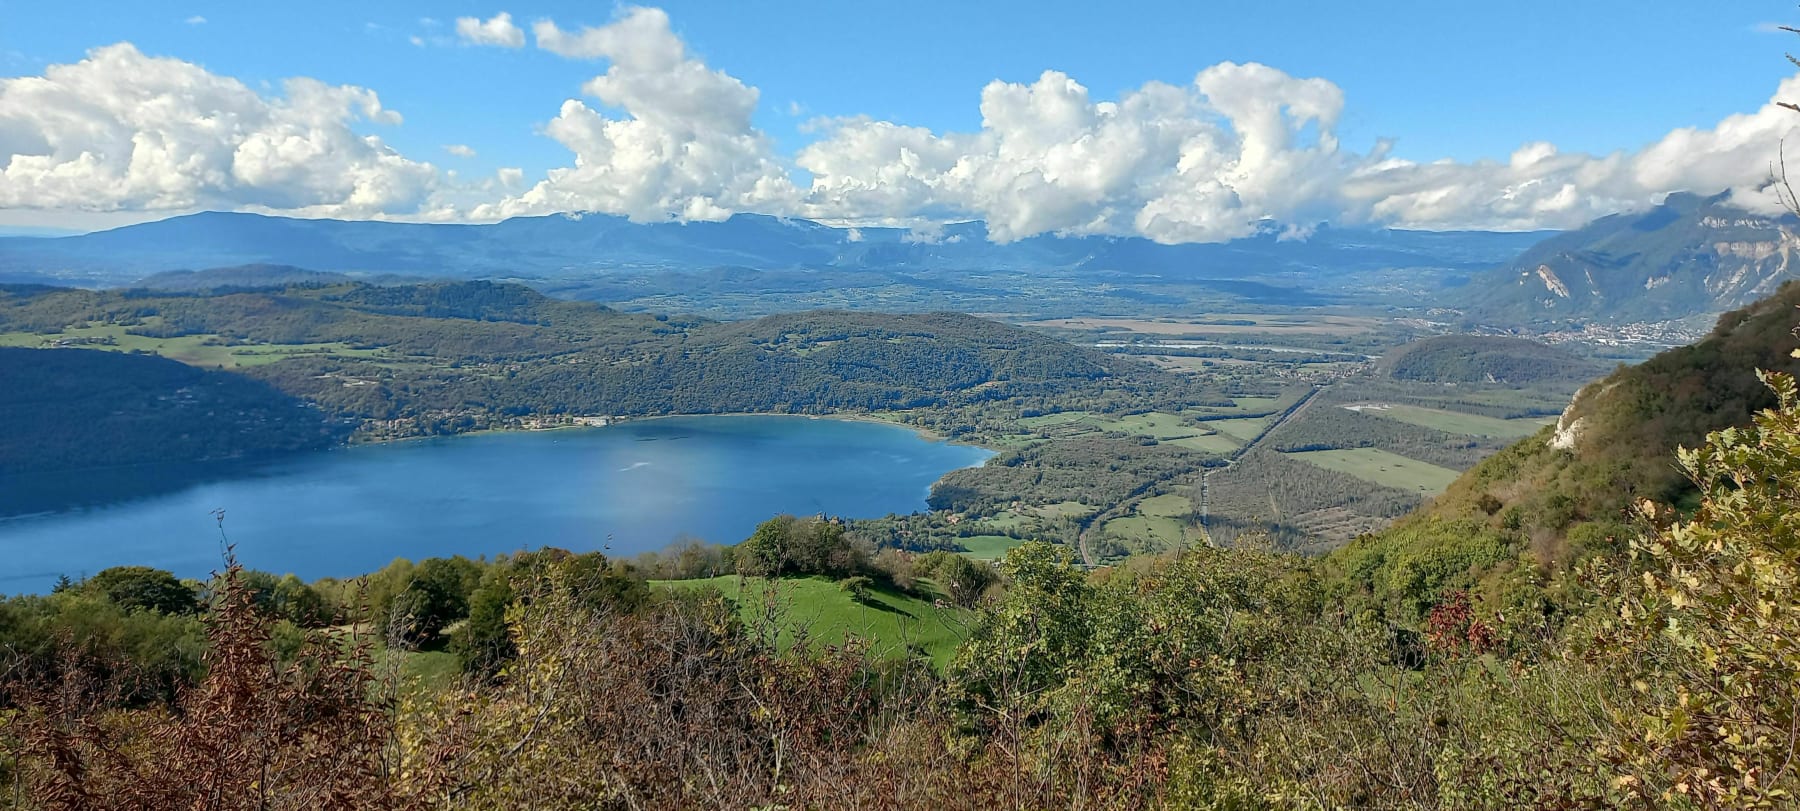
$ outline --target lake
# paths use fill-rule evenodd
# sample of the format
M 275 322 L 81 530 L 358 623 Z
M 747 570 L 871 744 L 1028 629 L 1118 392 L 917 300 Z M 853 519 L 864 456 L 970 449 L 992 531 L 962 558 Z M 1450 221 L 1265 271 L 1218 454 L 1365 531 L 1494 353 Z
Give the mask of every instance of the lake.
M 251 465 L 203 466 L 200 476 L 149 468 L 18 478 L 0 485 L 10 492 L 4 508 L 15 515 L 35 505 L 56 511 L 0 519 L 0 594 L 47 592 L 58 574 L 80 577 L 117 564 L 148 565 L 199 578 L 220 566 L 221 538 L 212 511 L 224 509 L 224 531 L 245 567 L 312 578 L 353 576 L 378 569 L 397 557 L 478 556 L 549 546 L 627 556 L 658 549 L 686 536 L 724 544 L 743 540 L 761 520 L 783 513 L 864 518 L 923 510 L 930 485 L 950 470 L 981 464 L 992 451 L 929 439 L 905 427 L 867 422 L 783 416 L 709 416 L 632 421 L 601 428 L 475 435 L 351 447 Z

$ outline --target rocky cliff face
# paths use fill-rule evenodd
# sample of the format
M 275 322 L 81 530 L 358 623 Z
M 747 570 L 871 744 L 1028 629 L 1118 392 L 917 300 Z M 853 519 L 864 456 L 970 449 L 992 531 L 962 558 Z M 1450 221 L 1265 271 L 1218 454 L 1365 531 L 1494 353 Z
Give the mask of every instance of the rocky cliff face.
M 1789 217 L 1763 217 L 1732 208 L 1721 199 L 1677 193 L 1652 211 L 1603 218 L 1579 230 L 1554 237 L 1525 252 L 1513 264 L 1482 276 L 1469 286 L 1468 312 L 1475 320 L 1493 323 L 1576 322 L 1626 323 L 1712 317 L 1773 294 L 1782 282 L 1800 275 L 1800 223 Z

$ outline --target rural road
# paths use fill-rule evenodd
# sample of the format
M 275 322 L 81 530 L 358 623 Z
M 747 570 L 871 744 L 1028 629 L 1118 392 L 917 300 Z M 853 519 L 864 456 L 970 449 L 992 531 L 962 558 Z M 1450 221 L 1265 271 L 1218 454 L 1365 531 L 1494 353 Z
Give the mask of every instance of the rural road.
M 1091 569 L 1098 566 L 1090 551 L 1088 541 L 1093 530 L 1128 511 L 1139 500 L 1160 484 L 1186 474 L 1192 469 L 1180 469 L 1165 476 L 1147 481 L 1131 492 L 1121 501 L 1082 520 L 1078 536 L 1078 548 L 1084 565 Z M 1249 442 L 1226 456 L 1226 463 L 1218 469 L 1229 467 L 1311 403 L 1315 397 L 1330 386 L 1326 384 L 1309 388 L 1307 392 L 1278 414 L 1275 419 Z M 1215 469 L 1203 467 L 1201 471 L 1202 505 L 1201 521 L 1203 529 L 1207 518 L 1207 477 Z

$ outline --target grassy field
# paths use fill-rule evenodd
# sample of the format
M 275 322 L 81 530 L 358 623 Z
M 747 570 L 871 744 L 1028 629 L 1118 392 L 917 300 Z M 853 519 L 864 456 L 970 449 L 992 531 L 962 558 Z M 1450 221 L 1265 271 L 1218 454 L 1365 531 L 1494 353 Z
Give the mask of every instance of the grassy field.
M 1053 504 L 1039 506 L 1033 509 L 1040 517 L 1049 518 L 1061 518 L 1065 517 L 1078 518 L 1094 513 L 1097 508 L 1080 502 L 1070 501 L 1066 501 Z
M 1405 490 L 1432 493 L 1441 492 L 1461 474 L 1457 471 L 1432 465 L 1382 450 L 1370 448 L 1294 452 L 1287 455 L 1327 469 L 1343 472 L 1376 484 Z
M 1493 417 L 1397 404 L 1375 404 L 1358 407 L 1363 413 L 1457 434 L 1500 439 L 1516 439 L 1531 435 L 1554 420 L 1550 418 L 1501 419 Z
M 1249 433 L 1250 438 L 1261 430 L 1262 418 L 1211 420 L 1204 421 L 1198 418 L 1235 411 L 1195 411 L 1179 413 L 1157 412 L 1119 416 L 1111 416 L 1079 411 L 1063 412 L 1020 420 L 1029 429 L 1043 432 L 1054 438 L 1072 438 L 1095 432 L 1115 432 L 1152 438 L 1158 441 L 1204 452 L 1224 455 L 1236 450 L 1248 440 L 1225 432 L 1218 427 L 1223 424 L 1240 432 L 1249 431 L 1250 424 L 1255 423 L 1257 428 Z M 1244 398 L 1258 405 L 1271 398 Z M 1246 408 L 1241 402 L 1237 408 Z
M 1185 517 L 1192 509 L 1192 503 L 1187 495 L 1179 493 L 1168 493 L 1139 500 L 1136 506 L 1136 512 L 1144 516 L 1159 517 Z
M 1004 510 L 981 519 L 981 527 L 999 530 L 1005 530 L 1018 529 L 1029 521 L 1030 517 L 1022 513 L 1011 510 Z
M 1169 444 L 1200 451 L 1222 455 L 1230 454 L 1238 449 L 1244 443 L 1232 437 L 1221 433 L 1211 434 L 1167 440 Z
M 1179 547 L 1190 540 L 1185 519 L 1193 509 L 1189 497 L 1182 493 L 1167 493 L 1143 499 L 1133 505 L 1133 512 L 1129 515 L 1107 521 L 1102 529 L 1105 535 L 1135 540 L 1144 549 L 1165 549 Z
M 1105 535 L 1135 541 L 1138 549 L 1149 550 L 1173 549 L 1181 546 L 1185 540 L 1185 530 L 1181 521 L 1172 518 L 1132 515 L 1107 521 L 1103 529 Z
M 813 644 L 835 644 L 852 635 L 868 640 L 876 654 L 897 655 L 909 646 L 921 648 L 939 668 L 946 664 L 965 634 L 970 615 L 962 609 L 934 607 L 932 601 L 894 591 L 877 590 L 872 593 L 873 606 L 857 603 L 833 581 L 824 577 L 786 578 L 775 580 L 726 576 L 708 579 L 654 582 L 653 588 L 715 588 L 736 601 L 746 622 L 761 614 L 770 583 L 774 584 L 773 597 L 782 608 L 783 642 L 791 642 L 794 629 L 806 628 Z
M 1011 549 L 1023 543 L 1023 540 L 1001 535 L 978 535 L 959 538 L 958 542 L 967 550 L 966 555 L 975 560 L 994 560 L 1002 557 Z
M 162 338 L 130 334 L 124 326 L 106 325 L 67 329 L 60 333 L 48 334 L 20 332 L 0 333 L 0 346 L 38 348 L 64 347 L 123 352 L 141 351 L 152 353 L 195 366 L 236 368 L 260 365 L 299 355 L 374 357 L 380 350 L 354 348 L 344 343 L 325 343 L 280 345 L 258 344 L 230 344 L 217 335 L 192 335 Z
M 1105 430 L 1119 431 L 1135 435 L 1152 437 L 1161 440 L 1191 436 L 1206 433 L 1206 429 L 1197 426 L 1193 420 L 1179 415 L 1162 412 L 1150 412 L 1144 414 L 1132 415 L 1105 420 L 1090 418 L 1093 424 Z
M 1381 319 L 1371 317 L 1310 314 L 1296 316 L 1257 314 L 1218 314 L 1198 319 L 1144 318 L 1070 318 L 1050 319 L 1028 322 L 1028 326 L 1169 336 L 1213 333 L 1224 334 L 1249 333 L 1300 333 L 1344 335 L 1368 332 L 1380 326 Z
M 1253 418 L 1236 418 L 1220 420 L 1212 420 L 1205 423 L 1207 427 L 1238 440 L 1242 443 L 1246 443 L 1254 439 L 1264 431 L 1272 421 L 1273 417 L 1255 417 Z
M 1292 400 L 1292 396 L 1260 397 L 1239 396 L 1233 398 L 1235 409 L 1221 409 L 1209 408 L 1205 410 L 1219 413 L 1265 413 L 1277 410 Z

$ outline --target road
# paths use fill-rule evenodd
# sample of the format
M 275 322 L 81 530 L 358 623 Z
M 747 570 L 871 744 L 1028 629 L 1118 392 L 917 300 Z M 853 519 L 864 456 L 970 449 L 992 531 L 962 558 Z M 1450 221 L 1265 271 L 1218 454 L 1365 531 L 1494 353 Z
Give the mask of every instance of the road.
M 1097 512 L 1082 520 L 1078 536 L 1078 548 L 1084 565 L 1092 569 L 1098 565 L 1090 551 L 1088 541 L 1093 530 L 1115 517 L 1119 517 L 1132 509 L 1137 501 L 1164 483 L 1192 472 L 1192 468 L 1173 471 L 1168 475 L 1144 482 L 1116 504 Z M 1201 520 L 1203 529 L 1207 518 L 1207 478 L 1211 472 L 1228 467 L 1261 443 L 1276 430 L 1313 402 L 1314 398 L 1330 386 L 1326 384 L 1312 387 L 1284 410 L 1249 442 L 1226 456 L 1225 464 L 1216 468 L 1201 467 L 1202 511 Z

